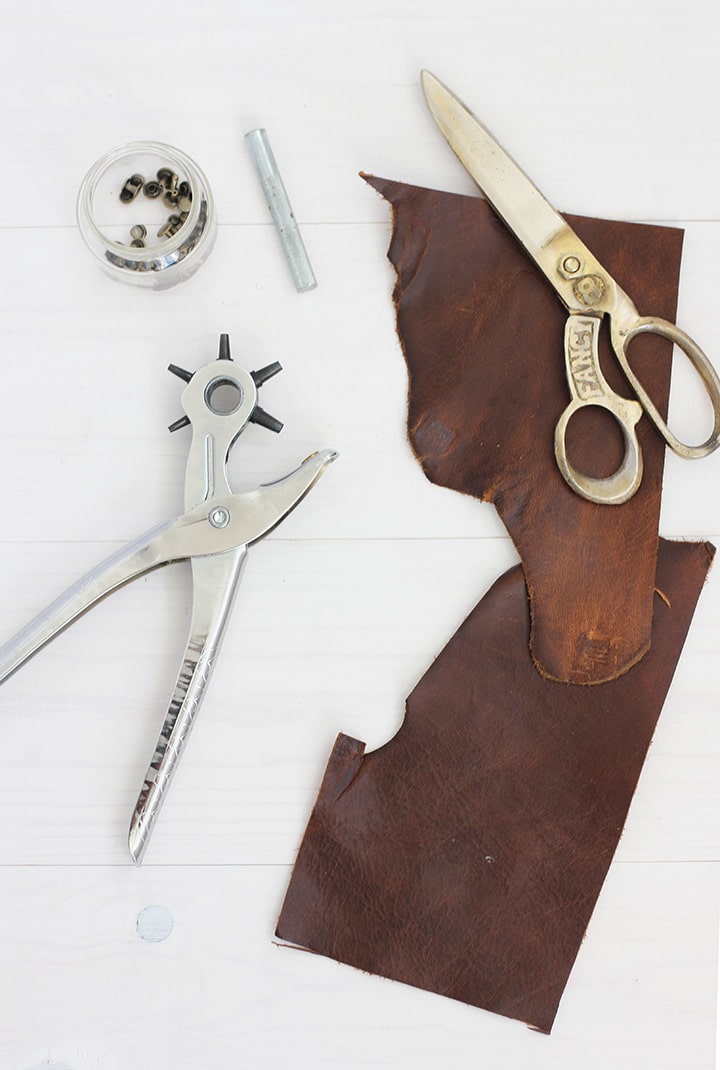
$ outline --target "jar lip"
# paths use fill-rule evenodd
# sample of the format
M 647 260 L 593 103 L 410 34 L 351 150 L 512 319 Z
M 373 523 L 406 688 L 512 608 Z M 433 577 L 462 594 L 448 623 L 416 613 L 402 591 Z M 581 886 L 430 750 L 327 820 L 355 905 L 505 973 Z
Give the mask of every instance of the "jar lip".
M 162 142 L 151 140 L 138 140 L 119 145 L 104 154 L 90 167 L 81 184 L 76 201 L 76 216 L 81 235 L 91 252 L 115 273 L 131 274 L 136 278 L 143 273 L 142 266 L 146 264 L 148 275 L 163 272 L 189 259 L 194 251 L 205 244 L 214 223 L 214 202 L 207 178 L 195 161 L 180 149 Z M 193 192 L 192 204 L 183 225 L 171 236 L 142 248 L 134 248 L 113 239 L 104 233 L 96 221 L 93 208 L 93 200 L 98 184 L 107 170 L 120 160 L 141 154 L 157 156 L 160 164 L 169 164 L 181 171 L 189 183 Z M 178 255 L 194 232 L 195 240 L 191 248 Z

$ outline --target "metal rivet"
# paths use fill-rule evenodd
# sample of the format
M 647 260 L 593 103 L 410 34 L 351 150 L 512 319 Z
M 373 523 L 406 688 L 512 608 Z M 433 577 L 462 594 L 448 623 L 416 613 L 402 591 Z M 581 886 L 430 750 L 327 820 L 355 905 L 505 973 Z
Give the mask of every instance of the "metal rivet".
M 176 188 L 178 179 L 178 176 L 169 168 L 161 168 L 156 173 L 157 180 L 164 189 Z
M 168 219 L 166 223 L 162 226 L 158 232 L 158 237 L 172 237 L 181 229 L 185 221 L 180 215 L 173 214 Z
M 131 237 L 136 240 L 140 240 L 144 239 L 147 235 L 147 228 L 143 224 L 139 224 L 133 226 L 130 231 Z
M 146 197 L 153 199 L 159 197 L 162 191 L 162 187 L 159 182 L 150 180 L 144 184 L 143 192 Z
M 144 185 L 144 179 L 142 175 L 138 174 L 132 174 L 126 181 L 119 195 L 120 200 L 124 203 L 128 203 L 134 200 Z
M 183 180 L 177 185 L 177 206 L 180 211 L 185 212 L 189 212 L 192 205 L 192 191 L 189 181 Z
M 230 513 L 225 507 L 217 507 L 211 511 L 208 518 L 211 525 L 216 528 L 223 528 L 227 526 L 230 520 Z

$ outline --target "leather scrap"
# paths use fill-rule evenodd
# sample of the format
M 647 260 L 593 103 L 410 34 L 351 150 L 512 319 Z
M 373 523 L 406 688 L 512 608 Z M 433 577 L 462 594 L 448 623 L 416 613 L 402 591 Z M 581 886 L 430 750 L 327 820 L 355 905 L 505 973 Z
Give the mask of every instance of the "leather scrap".
M 646 654 L 650 639 L 665 444 L 644 416 L 637 428 L 646 471 L 639 492 L 620 508 L 600 505 L 581 499 L 565 483 L 556 466 L 553 449 L 555 424 L 570 399 L 564 371 L 563 331 L 567 315 L 553 289 L 483 199 L 440 192 L 370 176 L 363 176 L 393 207 L 393 233 L 388 255 L 398 275 L 394 293 L 398 331 L 409 373 L 408 432 L 412 448 L 430 481 L 493 503 L 519 552 L 531 605 L 530 648 L 540 673 L 554 680 L 591 685 L 618 677 Z M 675 320 L 683 231 L 672 228 L 567 216 L 571 226 L 633 299 L 640 312 Z M 572 419 L 567 436 L 573 465 L 596 477 L 612 474 L 622 459 L 622 437 L 611 416 L 595 407 Z M 632 342 L 631 361 L 664 417 L 667 413 L 672 347 L 665 339 L 647 335 Z M 601 338 L 601 361 L 606 378 L 619 394 L 631 395 L 611 351 L 606 327 Z
M 626 815 L 714 550 L 710 544 L 660 541 L 651 650 L 633 669 L 598 688 L 572 687 L 543 678 L 536 670 L 528 649 L 530 620 L 523 573 L 519 565 L 502 576 L 479 603 L 408 697 L 403 726 L 386 745 L 367 755 L 362 741 L 339 735 L 301 845 L 276 932 L 280 938 L 367 971 L 526 1022 L 542 1032 L 550 1032 L 562 994 L 621 833 Z

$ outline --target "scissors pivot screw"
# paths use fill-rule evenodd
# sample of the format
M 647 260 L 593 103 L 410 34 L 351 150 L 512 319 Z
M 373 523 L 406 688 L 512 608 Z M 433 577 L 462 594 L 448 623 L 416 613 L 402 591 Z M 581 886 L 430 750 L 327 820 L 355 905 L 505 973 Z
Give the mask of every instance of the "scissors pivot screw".
M 576 256 L 568 256 L 563 261 L 562 266 L 564 273 L 570 275 L 577 274 L 581 267 L 581 262 Z

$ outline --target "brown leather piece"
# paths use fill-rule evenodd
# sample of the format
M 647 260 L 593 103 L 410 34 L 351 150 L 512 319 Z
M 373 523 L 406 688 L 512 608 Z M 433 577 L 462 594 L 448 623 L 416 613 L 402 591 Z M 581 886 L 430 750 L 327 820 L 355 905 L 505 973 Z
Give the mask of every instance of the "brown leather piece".
M 564 366 L 563 332 L 567 314 L 552 288 L 483 199 L 434 191 L 363 175 L 391 204 L 395 225 L 388 255 L 398 274 L 394 296 L 399 334 L 409 371 L 408 431 L 413 450 L 430 481 L 493 502 L 520 555 L 532 606 L 531 652 L 542 675 L 558 680 L 589 685 L 617 677 L 646 653 L 650 638 L 665 443 L 644 416 L 637 428 L 646 471 L 637 495 L 620 507 L 601 506 L 580 498 L 564 482 L 554 460 L 554 426 L 569 401 Z M 677 229 L 567 216 L 569 223 L 644 314 L 675 320 L 683 232 Z M 589 475 L 611 475 L 622 459 L 622 437 L 610 416 L 594 407 L 573 418 L 569 430 L 572 463 Z M 631 361 L 661 412 L 667 413 L 672 348 L 666 340 L 645 335 L 632 343 Z M 611 386 L 626 397 L 632 395 L 610 350 L 609 334 L 604 327 L 601 350 L 602 367 Z
M 501 577 L 476 607 L 410 695 L 402 728 L 388 744 L 365 756 L 363 743 L 343 735 L 338 738 L 302 843 L 277 928 L 280 938 L 362 969 L 527 1022 L 543 1032 L 550 1032 L 560 999 L 610 863 L 714 550 L 709 544 L 660 541 L 652 643 L 649 653 L 630 671 L 598 688 L 573 687 L 547 680 L 535 670 L 528 648 L 530 622 L 523 573 L 518 566 Z

